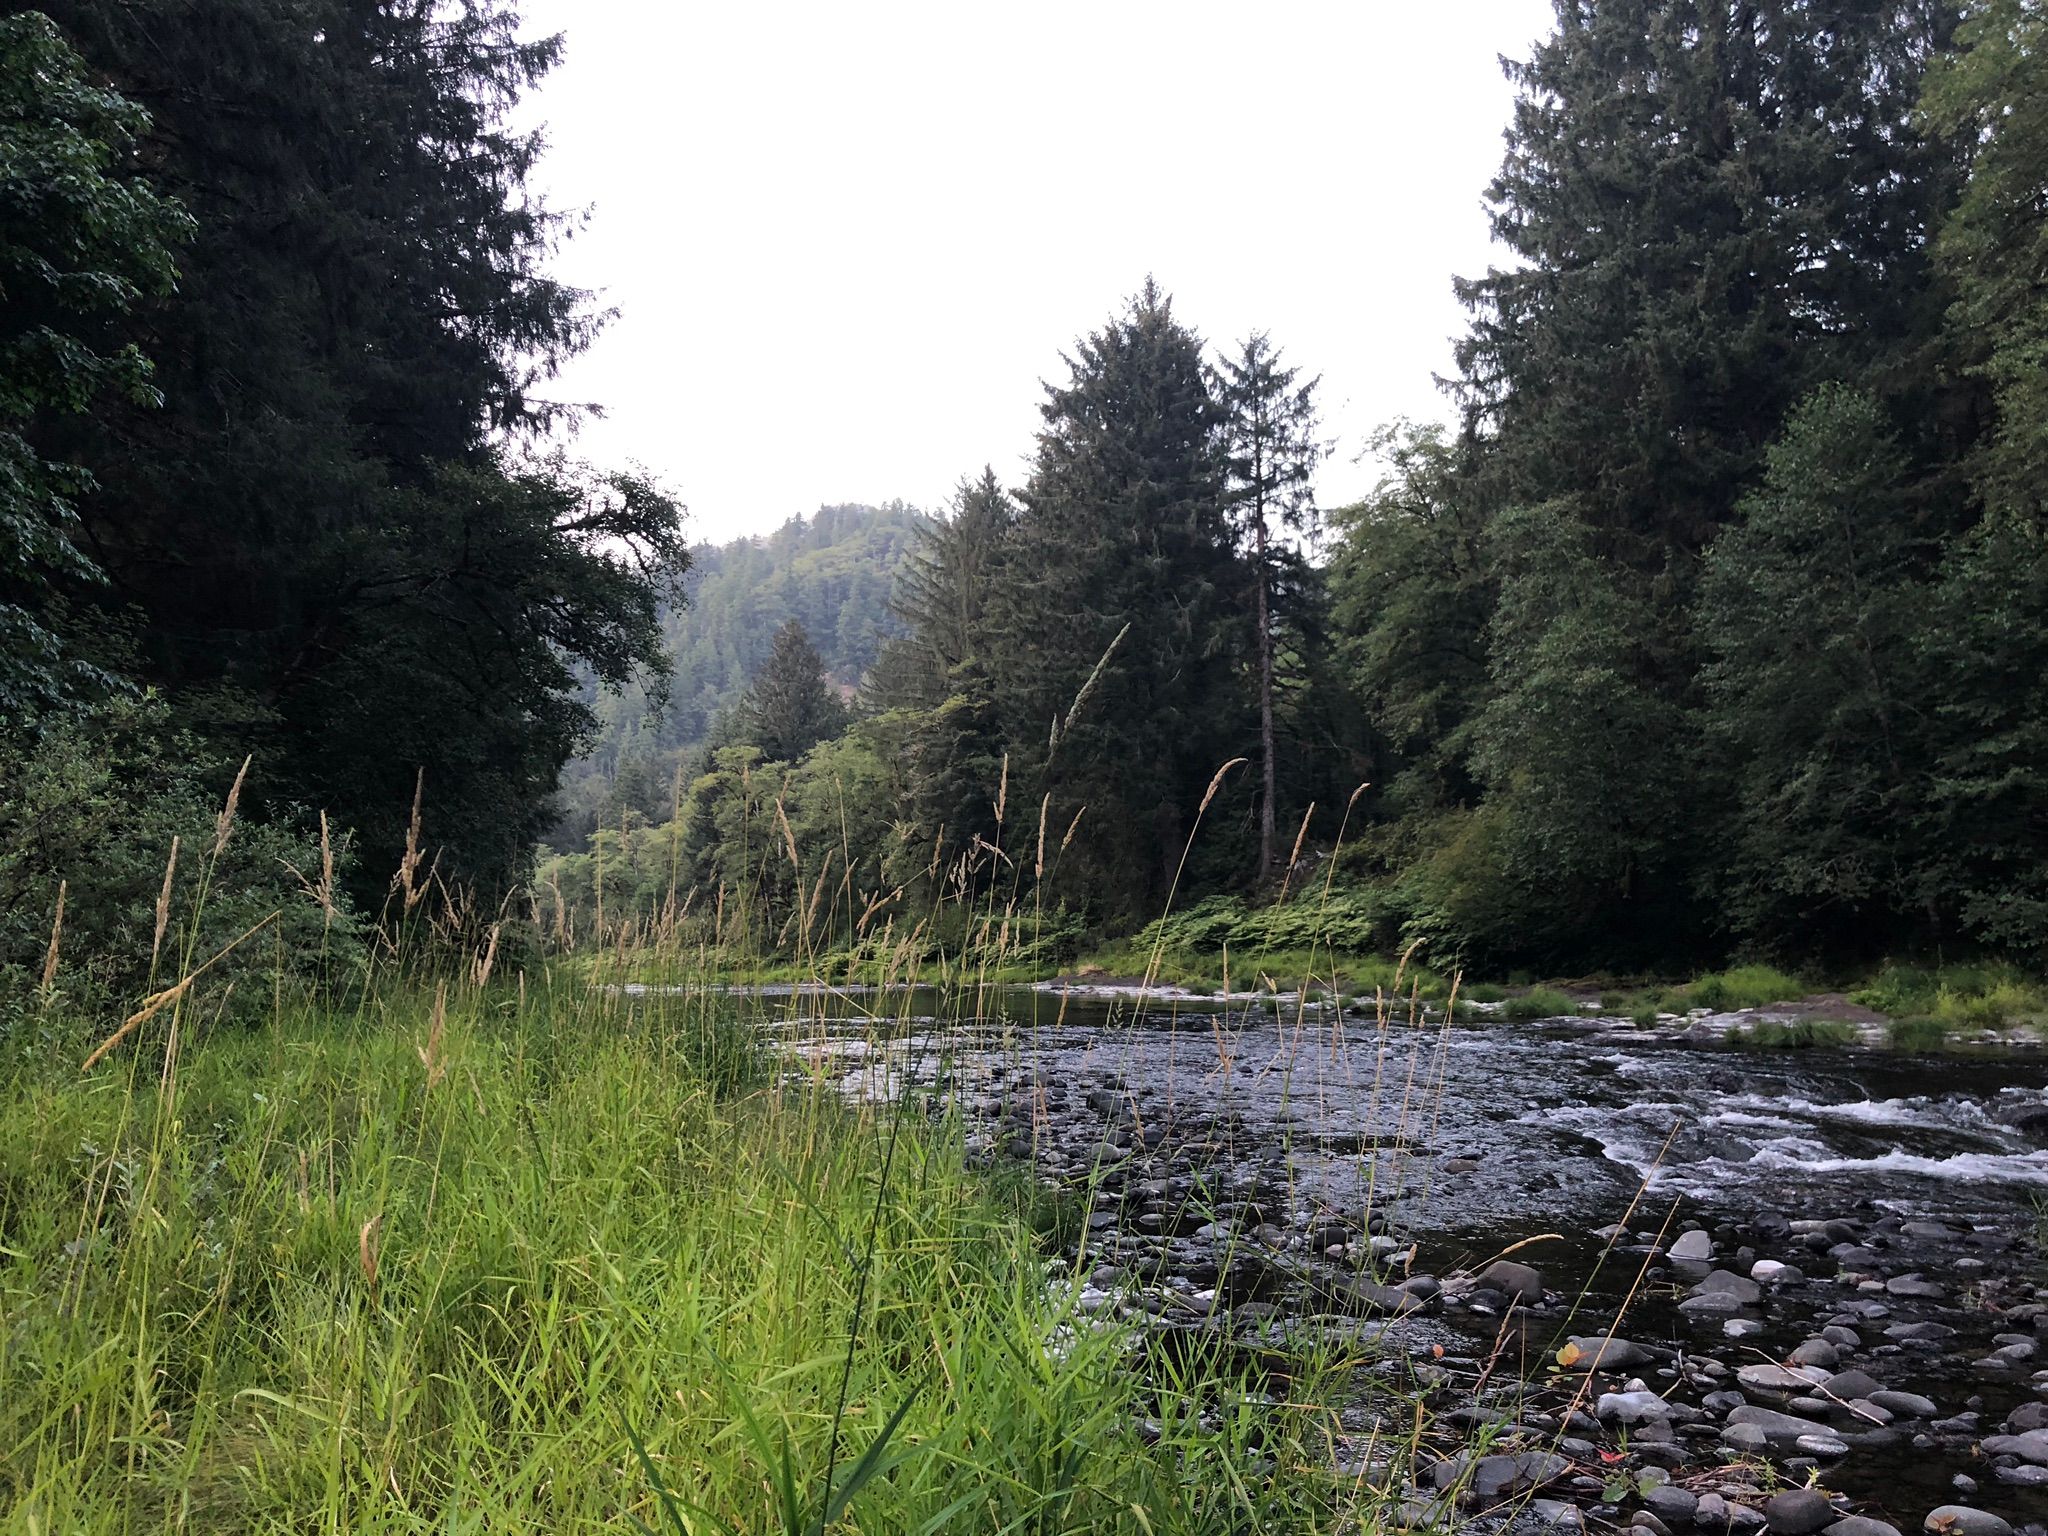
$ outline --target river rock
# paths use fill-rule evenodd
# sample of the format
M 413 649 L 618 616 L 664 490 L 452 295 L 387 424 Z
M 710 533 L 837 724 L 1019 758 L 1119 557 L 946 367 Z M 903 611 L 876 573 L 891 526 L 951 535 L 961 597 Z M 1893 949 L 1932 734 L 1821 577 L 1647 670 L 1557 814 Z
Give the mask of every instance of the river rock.
M 1759 1512 L 1738 1502 L 1732 1502 L 1716 1492 L 1700 1496 L 1695 1513 L 1695 1525 L 1704 1530 L 1720 1533 L 1744 1533 L 1762 1529 L 1765 1517 Z
M 1729 1339 L 1742 1339 L 1761 1335 L 1765 1331 L 1763 1322 L 1753 1318 L 1737 1317 L 1729 1317 L 1723 1321 L 1723 1332 Z
M 1561 1456 L 1546 1452 L 1533 1451 L 1514 1455 L 1502 1454 L 1483 1457 L 1472 1466 L 1470 1490 L 1480 1498 L 1493 1499 L 1509 1494 L 1533 1490 L 1554 1481 L 1570 1468 L 1570 1462 Z
M 1903 1418 L 1935 1418 L 1939 1412 L 1938 1406 L 1925 1396 L 1901 1391 L 1879 1390 L 1863 1394 L 1873 1403 Z
M 1983 1451 L 1991 1455 L 2012 1455 L 2039 1466 L 2048 1466 L 2048 1430 L 2033 1430 L 2014 1435 L 1989 1436 L 1980 1443 Z
M 1841 1518 L 1823 1529 L 1823 1536 L 1902 1536 L 1898 1529 L 1886 1522 L 1865 1516 L 1851 1515 Z
M 1960 1505 L 1943 1505 L 1929 1512 L 1923 1523 L 1923 1530 L 1930 1536 L 2012 1536 L 2012 1527 L 2007 1521 L 1997 1515 Z
M 1837 1518 L 1833 1507 L 1823 1495 L 1810 1488 L 1796 1488 L 1774 1495 L 1764 1506 L 1765 1521 L 1769 1530 L 1779 1536 L 1815 1536 Z
M 1646 1508 L 1632 1513 L 1626 1528 L 1647 1532 L 1651 1536 L 1672 1536 L 1670 1529 L 1655 1513 Z
M 1827 1425 L 1746 1403 L 1729 1414 L 1729 1426 L 1747 1426 L 1762 1434 L 1767 1441 L 1776 1444 L 1790 1444 L 1803 1434 L 1833 1438 L 1832 1430 Z
M 1745 1305 L 1761 1300 L 1762 1290 L 1756 1282 L 1724 1269 L 1715 1269 L 1693 1288 L 1692 1295 L 1698 1296 L 1716 1293 L 1724 1293 L 1735 1297 Z
M 1814 1366 L 1832 1370 L 1839 1362 L 1839 1352 L 1834 1344 L 1822 1338 L 1815 1337 L 1805 1340 L 1786 1357 L 1788 1363 L 1794 1366 Z
M 1574 1336 L 1569 1337 L 1568 1343 L 1580 1352 L 1572 1367 L 1582 1371 L 1616 1371 L 1647 1363 L 1654 1358 L 1649 1351 L 1634 1342 L 1610 1336 Z
M 1506 1260 L 1498 1260 L 1486 1267 L 1478 1278 L 1481 1286 L 1501 1292 L 1514 1301 L 1524 1303 L 1541 1302 L 1544 1292 L 1543 1276 L 1535 1267 Z
M 1698 1503 L 1698 1497 L 1684 1489 L 1665 1484 L 1650 1488 L 1642 1497 L 1643 1504 L 1668 1525 L 1689 1525 L 1694 1522 Z
M 1815 1386 L 1830 1381 L 1829 1372 L 1817 1366 L 1790 1367 L 1769 1363 L 1759 1363 L 1740 1367 L 1736 1373 L 1739 1384 L 1746 1389 L 1775 1393 L 1806 1392 Z
M 1740 1311 L 1743 1303 L 1740 1297 L 1725 1291 L 1708 1291 L 1688 1297 L 1678 1305 L 1678 1312 L 1691 1317 L 1724 1317 Z
M 1852 1369 L 1830 1376 L 1826 1382 L 1827 1396 L 1844 1402 L 1869 1398 L 1872 1393 L 1884 1390 L 1882 1384 L 1861 1370 Z
M 1946 1298 L 1946 1288 L 1923 1278 L 1917 1273 L 1893 1277 L 1885 1282 L 1885 1291 L 1895 1297 L 1940 1301 Z
M 1670 1407 L 1659 1394 L 1646 1390 L 1601 1394 L 1595 1405 L 1595 1416 L 1603 1422 L 1617 1422 L 1630 1427 L 1653 1422 L 1667 1422 L 1670 1416 Z
M 1710 1234 L 1702 1229 L 1695 1228 L 1683 1233 L 1673 1242 L 1668 1251 L 1668 1258 L 1679 1261 L 1704 1262 L 1712 1259 L 1714 1252 L 1714 1245 Z
M 2004 1422 L 2008 1433 L 2019 1434 L 2038 1429 L 2048 1428 L 2048 1403 L 2030 1402 L 2017 1406 Z

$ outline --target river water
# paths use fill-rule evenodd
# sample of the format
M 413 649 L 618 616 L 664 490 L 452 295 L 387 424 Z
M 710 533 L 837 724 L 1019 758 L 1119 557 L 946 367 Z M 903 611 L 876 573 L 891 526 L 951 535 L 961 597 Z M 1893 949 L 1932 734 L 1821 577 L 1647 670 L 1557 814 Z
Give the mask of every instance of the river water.
M 1268 1232 L 1312 1232 L 1330 1220 L 1391 1231 L 1435 1275 L 1476 1268 L 1514 1243 L 1553 1289 L 1612 1322 L 1623 1292 L 1638 1287 L 1651 1242 L 1700 1225 L 1720 1234 L 1724 1262 L 1747 1274 L 1751 1224 L 1848 1220 L 1890 1249 L 1878 1283 L 1837 1282 L 1824 1254 L 1770 1250 L 1768 1257 L 1809 1259 L 1815 1282 L 1768 1295 L 1751 1311 L 1764 1331 L 1742 1345 L 1742 1358 L 1779 1357 L 1857 1304 L 1870 1346 L 1852 1362 L 1966 1420 L 1826 1467 L 1825 1483 L 1913 1530 L 1960 1470 L 1985 1484 L 1969 1502 L 2019 1522 L 2048 1518 L 2048 1491 L 1994 1482 L 1972 1446 L 2019 1403 L 2048 1392 L 2029 1364 L 1989 1372 L 1981 1362 L 1996 1332 L 2010 1338 L 2012 1299 L 2048 1300 L 2039 1214 L 2048 1198 L 2048 1058 L 2025 1048 L 1911 1055 L 1867 1046 L 1776 1050 L 1744 1045 L 1725 1019 L 1668 1020 L 1652 1029 L 1613 1019 L 1454 1023 L 1268 1001 L 1221 1006 L 1015 990 L 984 994 L 972 1009 L 919 993 L 772 1003 L 778 1031 L 796 1060 L 859 1098 L 897 1097 L 913 1087 L 965 1116 L 974 1146 L 1034 1157 L 1046 1175 L 1067 1180 L 1136 1156 L 1188 1212 L 1157 1201 L 1095 1218 L 1092 1235 L 1118 1265 L 1116 1240 L 1182 1247 L 1225 1215 Z M 1685 1273 L 1624 1318 L 1631 1334 L 1739 1362 L 1717 1324 L 1677 1313 Z M 1940 1302 L 1895 1303 L 1880 1278 L 1908 1264 L 1947 1293 Z M 1884 1342 L 1887 1320 L 1953 1325 L 1954 1344 L 1933 1348 Z M 1609 1223 L 1625 1223 L 1641 1259 L 1598 1265 Z M 1482 1333 L 1496 1322 L 1483 1308 L 1463 1324 Z

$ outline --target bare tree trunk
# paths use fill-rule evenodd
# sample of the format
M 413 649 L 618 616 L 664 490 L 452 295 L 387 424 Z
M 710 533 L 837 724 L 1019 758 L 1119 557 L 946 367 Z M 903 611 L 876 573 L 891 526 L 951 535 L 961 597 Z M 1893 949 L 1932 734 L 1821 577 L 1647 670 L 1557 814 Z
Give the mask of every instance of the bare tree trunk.
M 1260 722 L 1263 786 L 1260 815 L 1260 879 L 1270 880 L 1274 871 L 1276 780 L 1277 776 L 1273 700 L 1273 650 L 1268 608 L 1267 530 L 1264 509 L 1260 506 L 1256 518 L 1257 571 L 1256 576 L 1256 614 L 1259 672 Z

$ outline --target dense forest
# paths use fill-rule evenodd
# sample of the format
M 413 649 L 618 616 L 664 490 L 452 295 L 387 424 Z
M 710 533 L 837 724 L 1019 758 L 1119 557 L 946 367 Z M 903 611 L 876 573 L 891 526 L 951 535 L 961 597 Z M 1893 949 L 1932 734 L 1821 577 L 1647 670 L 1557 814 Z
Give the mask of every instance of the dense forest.
M 437 884 L 448 914 L 531 912 L 557 934 L 597 919 L 678 917 L 758 951 L 917 928 L 945 892 L 978 891 L 1054 947 L 1137 928 L 1173 901 L 1228 924 L 1306 883 L 1343 894 L 1347 942 L 1508 966 L 1680 968 L 1738 952 L 1848 963 L 1892 952 L 1992 952 L 2035 962 L 2048 935 L 2048 294 L 2048 23 L 2030 2 L 1709 6 L 1560 0 L 1555 33 L 1509 69 L 1519 96 L 1488 206 L 1501 265 L 1464 279 L 1450 423 L 1386 427 L 1379 489 L 1355 506 L 1318 508 L 1310 491 L 1326 443 L 1306 337 L 1211 341 L 1151 278 L 1062 356 L 1021 481 L 970 469 L 943 516 L 830 507 L 759 542 L 691 552 L 675 501 L 644 477 L 574 462 L 546 380 L 611 317 L 546 265 L 575 223 L 526 191 L 542 142 L 512 124 L 560 42 L 521 38 L 511 6 L 354 0 L 60 0 L 1 22 L 0 513 L 0 959 L 16 983 L 35 979 L 60 905 L 83 952 L 147 938 L 168 848 L 223 850 L 209 810 L 234 786 L 247 902 L 220 907 L 223 929 L 277 907 L 280 935 L 319 954 Z

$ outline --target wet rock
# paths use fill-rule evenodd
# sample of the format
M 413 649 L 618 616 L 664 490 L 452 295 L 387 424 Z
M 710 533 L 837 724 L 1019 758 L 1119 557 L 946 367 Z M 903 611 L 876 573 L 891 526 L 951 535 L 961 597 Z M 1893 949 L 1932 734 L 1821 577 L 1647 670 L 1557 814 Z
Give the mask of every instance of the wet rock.
M 1794 1442 L 1794 1447 L 1810 1456 L 1826 1460 L 1835 1460 L 1847 1455 L 1850 1448 L 1846 1442 L 1832 1436 L 1820 1435 L 1801 1435 Z
M 1786 1357 L 1788 1363 L 1794 1366 L 1816 1366 L 1832 1371 L 1839 1361 L 1839 1352 L 1834 1344 L 1822 1338 L 1815 1337 L 1805 1340 Z
M 1529 1513 L 1546 1529 L 1582 1531 L 1584 1527 L 1584 1516 L 1578 1506 L 1557 1500 L 1537 1499 L 1529 1504 Z
M 1836 1520 L 1836 1512 L 1824 1496 L 1811 1488 L 1796 1488 L 1780 1493 L 1768 1500 L 1764 1507 L 1766 1527 L 1777 1536 L 1814 1536 Z
M 1644 1505 L 1668 1525 L 1677 1526 L 1693 1524 L 1699 1500 L 1696 1495 L 1684 1489 L 1666 1484 L 1650 1488 L 1642 1497 Z
M 1697 1297 L 1716 1293 L 1731 1295 L 1744 1304 L 1751 1304 L 1761 1300 L 1762 1290 L 1756 1282 L 1724 1269 L 1715 1269 L 1693 1288 L 1692 1294 Z
M 1511 1300 L 1523 1303 L 1539 1302 L 1543 1299 L 1544 1287 L 1542 1273 L 1534 1267 L 1506 1260 L 1498 1260 L 1486 1267 L 1478 1278 L 1482 1287 L 1500 1292 Z
M 1629 1340 L 1608 1336 L 1574 1336 L 1569 1337 L 1568 1343 L 1580 1352 L 1572 1367 L 1582 1371 L 1617 1371 L 1648 1363 L 1654 1358 L 1648 1350 Z
M 1863 1394 L 1873 1403 L 1903 1418 L 1921 1418 L 1932 1419 L 1938 1415 L 1939 1409 L 1930 1399 L 1914 1393 L 1899 1391 L 1879 1390 Z
M 1865 1516 L 1851 1515 L 1840 1519 L 1823 1529 L 1823 1536 L 1902 1536 L 1898 1529 L 1886 1522 Z
M 1844 1403 L 1858 1399 L 1868 1399 L 1873 1393 L 1885 1390 L 1880 1382 L 1862 1371 L 1853 1369 L 1830 1376 L 1826 1383 L 1827 1395 Z
M 1886 1292 L 1895 1297 L 1938 1301 L 1946 1299 L 1947 1292 L 1945 1288 L 1914 1273 L 1891 1278 L 1884 1283 Z
M 1985 1453 L 1996 1456 L 2009 1455 L 2040 1466 L 2048 1466 L 2048 1430 L 2033 1430 L 2014 1435 L 1987 1436 L 1980 1444 Z
M 1717 1533 L 1743 1533 L 1760 1530 L 1764 1527 L 1764 1515 L 1748 1506 L 1728 1499 L 1717 1493 L 1708 1493 L 1700 1497 L 1695 1512 L 1695 1523 L 1698 1528 Z
M 1759 1336 L 1765 1331 L 1763 1323 L 1753 1318 L 1729 1317 L 1723 1321 L 1723 1334 L 1731 1339 L 1741 1339 Z
M 1677 1310 L 1681 1313 L 1693 1318 L 1724 1317 L 1739 1311 L 1743 1304 L 1739 1297 L 1726 1291 L 1709 1291 L 1688 1298 L 1680 1303 Z
M 1680 1261 L 1703 1262 L 1711 1260 L 1714 1253 L 1714 1245 L 1711 1235 L 1703 1229 L 1695 1228 L 1684 1233 L 1671 1244 L 1667 1254 L 1671 1259 Z
M 2029 1402 L 2017 1406 L 2005 1421 L 2005 1428 L 2010 1433 L 2018 1434 L 2038 1429 L 2048 1428 L 2048 1405 L 2040 1402 Z
M 1672 1536 L 1670 1529 L 1656 1514 L 1646 1508 L 1633 1513 L 1628 1522 L 1628 1528 L 1648 1532 L 1650 1536 Z
M 1842 1324 L 1831 1324 L 1821 1329 L 1819 1336 L 1841 1349 L 1855 1350 L 1862 1347 L 1861 1337 L 1851 1328 Z
M 2048 1468 L 2025 1463 L 2011 1466 L 2000 1465 L 1994 1467 L 1993 1474 L 1996 1480 L 2009 1486 L 2032 1488 L 2048 1487 Z
M 1645 1390 L 1601 1394 L 1595 1405 L 1595 1416 L 1603 1422 L 1615 1422 L 1630 1427 L 1655 1422 L 1667 1422 L 1670 1416 L 1669 1405 L 1658 1394 Z
M 1963 1505 L 1944 1505 L 1933 1510 L 1925 1518 L 1922 1529 L 1930 1536 L 2012 1536 L 2012 1526 L 2001 1517 Z
M 1828 1371 L 1815 1366 L 1791 1367 L 1767 1363 L 1741 1366 L 1737 1372 L 1737 1380 L 1744 1389 L 1776 1393 L 1805 1392 L 1830 1379 Z
M 1729 1414 L 1730 1427 L 1745 1426 L 1763 1435 L 1768 1442 L 1775 1444 L 1791 1444 L 1804 1434 L 1832 1438 L 1832 1432 L 1827 1425 L 1746 1403 Z

